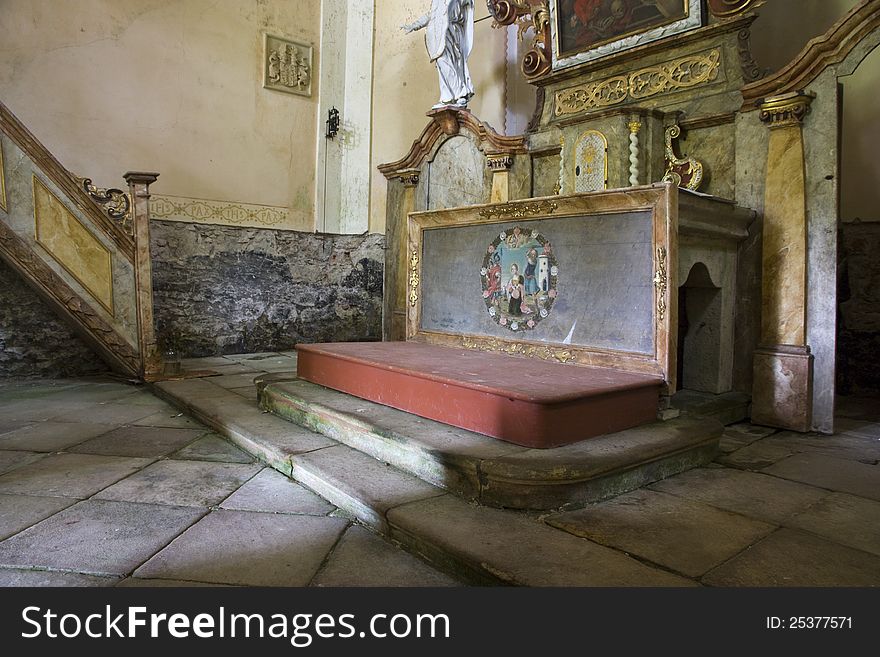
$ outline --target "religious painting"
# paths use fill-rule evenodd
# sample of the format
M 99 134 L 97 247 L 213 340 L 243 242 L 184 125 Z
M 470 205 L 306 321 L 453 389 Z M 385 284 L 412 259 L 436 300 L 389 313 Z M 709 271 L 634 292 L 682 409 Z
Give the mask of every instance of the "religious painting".
M 311 46 L 264 33 L 263 87 L 270 89 L 295 94 L 310 96 L 312 81 L 312 50 Z
M 539 322 L 548 316 L 557 296 L 558 264 L 553 253 L 551 242 L 537 232 L 520 226 L 516 226 L 511 229 L 501 232 L 486 249 L 480 273 L 482 284 L 482 295 L 489 315 L 497 324 L 514 332 L 534 329 Z
M 702 0 L 551 0 L 552 26 L 554 33 L 554 65 L 561 67 L 595 59 L 701 26 L 703 18 Z

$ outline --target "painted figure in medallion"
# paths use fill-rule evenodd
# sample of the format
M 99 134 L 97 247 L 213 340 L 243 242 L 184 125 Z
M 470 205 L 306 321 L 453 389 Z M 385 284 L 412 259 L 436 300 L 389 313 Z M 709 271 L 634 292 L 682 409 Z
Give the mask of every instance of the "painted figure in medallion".
M 480 273 L 482 278 L 483 296 L 490 319 L 514 333 L 534 329 L 541 320 L 547 317 L 557 296 L 558 267 L 549 241 L 535 231 L 517 226 L 503 232 L 487 247 Z

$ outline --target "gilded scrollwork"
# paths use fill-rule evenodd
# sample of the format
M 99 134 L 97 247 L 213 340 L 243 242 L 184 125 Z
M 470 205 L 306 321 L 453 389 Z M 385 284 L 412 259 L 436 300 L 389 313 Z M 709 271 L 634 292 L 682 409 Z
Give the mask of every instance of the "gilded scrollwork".
M 419 298 L 418 290 L 420 283 L 419 263 L 420 261 L 417 249 L 413 250 L 410 257 L 410 265 L 409 286 L 410 290 L 409 297 L 410 306 L 415 307 Z
M 635 71 L 629 74 L 613 76 L 593 83 L 580 85 L 559 91 L 555 96 L 555 115 L 560 116 L 579 113 L 586 110 L 606 107 L 622 103 L 628 100 L 639 100 L 661 94 L 682 90 L 709 83 L 717 79 L 721 64 L 721 52 L 717 48 Z
M 668 282 L 667 265 L 667 252 L 665 247 L 658 247 L 656 251 L 657 265 L 653 281 L 657 295 L 657 302 L 656 306 L 657 312 L 657 319 L 661 322 L 664 320 L 667 308 L 666 298 Z
M 681 134 L 681 128 L 677 125 L 672 125 L 665 130 L 665 148 L 666 170 L 662 180 L 666 182 L 672 182 L 678 186 L 694 191 L 698 190 L 703 181 L 704 173 L 703 163 L 692 157 L 678 157 L 673 146 L 673 140 L 678 138 Z
M 550 52 L 550 10 L 547 2 L 530 2 L 523 0 L 488 0 L 487 5 L 490 13 L 494 21 L 493 26 L 497 27 L 518 24 L 518 40 L 522 40 L 530 28 L 535 32 L 531 48 L 527 51 L 523 58 L 521 69 L 526 78 L 531 80 L 539 77 L 550 71 L 551 67 Z
M 119 223 L 129 236 L 133 234 L 131 211 L 131 200 L 129 194 L 115 188 L 100 188 L 94 185 L 90 178 L 77 178 L 82 189 L 88 194 L 91 199 L 97 203 L 109 218 Z
M 498 352 L 517 356 L 547 360 L 552 360 L 562 363 L 576 361 L 576 354 L 570 349 L 525 344 L 517 342 L 508 342 L 493 338 L 484 338 L 465 336 L 461 343 L 464 348 L 488 352 Z
M 498 206 L 493 206 L 485 208 L 479 211 L 478 215 L 486 219 L 490 219 L 496 216 L 503 218 L 518 219 L 543 214 L 552 214 L 558 207 L 557 202 L 547 201 L 540 201 L 536 202 L 518 202 L 508 203 Z

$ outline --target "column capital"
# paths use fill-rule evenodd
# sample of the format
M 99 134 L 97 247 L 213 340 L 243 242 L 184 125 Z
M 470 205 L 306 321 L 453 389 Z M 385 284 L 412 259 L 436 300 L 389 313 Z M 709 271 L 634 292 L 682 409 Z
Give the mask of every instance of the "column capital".
M 493 171 L 505 171 L 510 169 L 513 164 L 513 155 L 508 153 L 486 153 L 487 167 Z
M 802 124 L 804 118 L 809 111 L 811 102 L 815 97 L 814 93 L 801 90 L 780 95 L 764 98 L 759 105 L 761 121 L 768 125 L 771 129 L 776 128 Z
M 416 168 L 408 168 L 396 171 L 394 175 L 403 183 L 405 187 L 413 187 L 417 186 L 420 180 L 420 170 Z

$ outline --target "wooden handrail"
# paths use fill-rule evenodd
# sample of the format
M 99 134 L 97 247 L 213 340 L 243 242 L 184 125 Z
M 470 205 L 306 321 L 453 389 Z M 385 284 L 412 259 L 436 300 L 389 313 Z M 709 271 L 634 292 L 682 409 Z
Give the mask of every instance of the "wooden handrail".
M 88 217 L 99 230 L 117 246 L 119 250 L 130 262 L 134 262 L 135 245 L 134 238 L 125 231 L 123 227 L 108 217 L 101 208 L 85 191 L 80 185 L 80 181 L 62 165 L 4 104 L 0 101 L 0 130 L 28 155 L 46 176 L 63 191 L 67 198 L 84 214 Z

